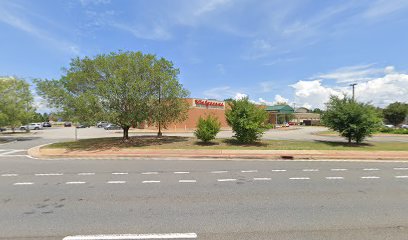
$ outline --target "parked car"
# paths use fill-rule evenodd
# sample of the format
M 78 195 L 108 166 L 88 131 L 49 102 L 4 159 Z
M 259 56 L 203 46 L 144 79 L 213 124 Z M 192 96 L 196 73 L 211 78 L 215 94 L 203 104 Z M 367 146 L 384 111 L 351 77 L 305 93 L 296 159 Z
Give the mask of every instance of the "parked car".
M 99 128 L 104 128 L 110 124 L 110 123 L 105 121 L 101 121 L 99 122 L 95 125 Z
M 64 125 L 64 127 L 71 127 L 72 125 L 72 123 L 70 122 L 65 122 Z
M 405 124 L 401 125 L 401 128 L 404 129 L 408 129 L 408 124 Z
M 43 122 L 42 125 L 44 127 L 51 127 L 52 125 L 48 122 Z
M 77 125 L 76 128 L 90 128 L 90 125 L 85 123 L 81 123 Z
M 31 130 L 41 130 L 43 129 L 43 125 L 40 123 L 32 123 L 28 124 L 28 129 Z M 19 128 L 21 130 L 27 130 L 27 125 L 24 125 Z
M 384 127 L 387 128 L 395 128 L 395 126 L 390 124 L 384 124 Z
M 106 130 L 118 130 L 123 129 L 119 126 L 114 124 L 110 124 L 105 127 L 103 128 Z
M 296 125 L 296 122 L 290 122 L 288 123 L 291 127 L 292 126 Z
M 6 131 L 8 129 L 1 127 L 0 128 L 0 132 Z

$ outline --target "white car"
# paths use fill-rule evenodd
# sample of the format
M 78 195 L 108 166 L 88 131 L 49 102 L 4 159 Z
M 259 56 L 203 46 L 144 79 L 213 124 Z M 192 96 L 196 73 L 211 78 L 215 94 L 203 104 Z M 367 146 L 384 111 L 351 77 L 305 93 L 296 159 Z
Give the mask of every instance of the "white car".
M 387 124 L 383 126 L 386 128 L 395 128 L 395 126 L 390 124 Z
M 40 123 L 32 123 L 28 124 L 28 129 L 31 130 L 41 130 L 43 129 L 43 125 Z M 27 129 L 27 125 L 24 125 L 20 127 L 20 130 L 25 130 Z
M 408 129 L 408 124 L 405 124 L 401 125 L 401 128 L 404 129 Z

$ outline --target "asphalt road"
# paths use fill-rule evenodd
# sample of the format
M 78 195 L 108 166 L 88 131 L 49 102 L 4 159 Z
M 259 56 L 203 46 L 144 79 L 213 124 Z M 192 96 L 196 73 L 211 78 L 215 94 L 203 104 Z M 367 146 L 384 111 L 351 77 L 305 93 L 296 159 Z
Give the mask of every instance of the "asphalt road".
M 62 239 L 67 236 L 106 234 L 195 233 L 198 239 L 406 239 L 408 235 L 408 162 L 379 163 L 373 162 L 241 161 L 201 160 L 197 161 L 143 160 L 126 159 L 118 160 L 103 159 L 87 160 L 38 160 L 24 157 L 25 151 L 11 152 L 2 145 L 0 155 L 0 239 Z

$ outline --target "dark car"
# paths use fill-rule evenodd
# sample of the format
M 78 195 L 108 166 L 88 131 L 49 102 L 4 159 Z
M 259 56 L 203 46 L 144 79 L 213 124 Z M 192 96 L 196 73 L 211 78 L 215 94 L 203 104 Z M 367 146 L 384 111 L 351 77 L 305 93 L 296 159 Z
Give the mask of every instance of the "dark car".
M 49 122 L 45 122 L 41 125 L 43 125 L 43 127 L 52 127 L 52 126 Z
M 72 125 L 72 123 L 70 122 L 65 122 L 64 125 L 64 127 L 71 127 Z
M 90 125 L 85 123 L 81 123 L 77 125 L 76 128 L 90 128 Z
M 0 132 L 6 131 L 8 129 L 0 127 Z
M 103 128 L 106 130 L 118 130 L 123 129 L 119 126 L 114 124 L 110 124 L 105 127 Z

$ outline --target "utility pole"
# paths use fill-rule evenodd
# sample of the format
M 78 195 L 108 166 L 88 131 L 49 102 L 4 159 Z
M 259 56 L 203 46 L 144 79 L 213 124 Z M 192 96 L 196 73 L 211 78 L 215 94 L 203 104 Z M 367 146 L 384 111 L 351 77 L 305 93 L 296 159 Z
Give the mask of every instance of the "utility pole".
M 349 85 L 352 87 L 352 99 L 354 102 L 355 96 L 355 87 L 357 84 L 358 83 L 354 83 Z

